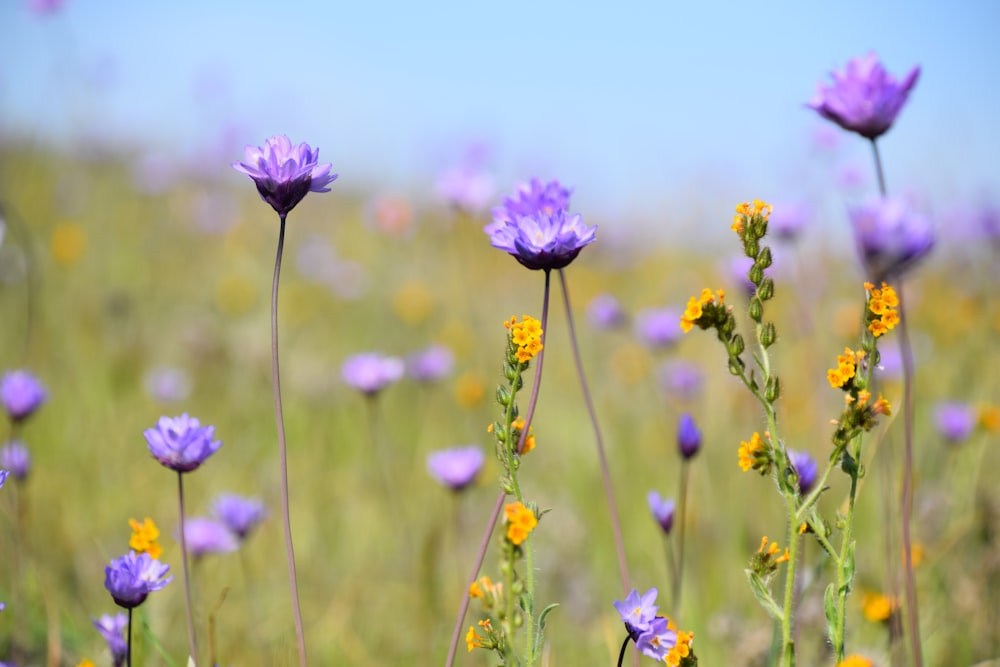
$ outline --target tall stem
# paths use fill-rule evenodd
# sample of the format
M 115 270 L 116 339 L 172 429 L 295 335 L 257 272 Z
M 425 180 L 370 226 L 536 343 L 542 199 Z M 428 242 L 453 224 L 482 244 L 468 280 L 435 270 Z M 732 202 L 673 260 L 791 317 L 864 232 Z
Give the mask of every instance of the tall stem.
M 183 473 L 178 471 L 178 495 L 179 499 L 180 535 L 181 550 L 186 606 L 186 615 L 189 646 L 189 654 L 192 660 L 198 662 L 196 643 L 196 637 L 194 627 L 189 575 L 186 540 L 184 495 L 183 490 Z
M 127 667 L 131 667 L 132 639 L 132 628 L 133 608 L 129 608 L 128 612 L 127 641 L 126 664 Z
M 279 449 L 283 529 L 292 605 L 300 667 L 306 667 L 306 647 L 298 594 L 296 570 L 290 521 L 288 476 L 287 465 L 287 450 L 281 396 L 278 348 L 278 289 L 287 215 L 281 213 L 279 237 L 277 247 L 272 287 L 271 322 L 272 346 L 271 344 L 273 389 Z
M 606 500 L 610 512 L 619 568 L 623 589 L 626 593 L 631 587 L 621 529 L 601 432 L 585 375 L 579 350 L 564 271 L 560 268 L 559 275 L 575 364 L 580 384 L 596 440 L 597 448 Z
M 681 597 L 683 576 L 685 535 L 686 513 L 686 501 L 689 473 L 688 461 L 684 459 L 681 464 L 678 516 L 679 523 L 678 528 L 678 551 L 676 569 L 670 574 L 673 578 L 673 597 L 672 602 L 675 614 L 680 614 Z
M 872 138 L 872 145 L 875 164 L 879 186 L 880 193 L 884 198 L 887 194 L 887 190 L 885 182 L 884 173 L 876 140 Z

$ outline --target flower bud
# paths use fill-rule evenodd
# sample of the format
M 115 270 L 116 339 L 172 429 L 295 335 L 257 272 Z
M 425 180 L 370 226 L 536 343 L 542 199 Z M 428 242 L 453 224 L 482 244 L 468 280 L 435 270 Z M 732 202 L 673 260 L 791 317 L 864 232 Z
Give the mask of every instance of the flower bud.
M 678 428 L 677 437 L 678 446 L 681 454 L 685 460 L 689 460 L 695 456 L 699 450 L 701 445 L 701 434 L 692 416 L 688 412 L 681 415 Z
M 748 257 L 755 258 L 759 253 L 759 245 L 756 239 L 750 235 L 746 235 L 744 247 L 745 253 Z
M 765 386 L 765 398 L 768 402 L 773 404 L 780 397 L 780 381 L 778 376 L 772 376 L 767 379 Z
M 739 356 L 745 349 L 745 343 L 741 334 L 735 334 L 728 344 L 730 354 L 734 356 Z
M 761 344 L 765 349 L 770 347 L 776 341 L 776 332 L 774 323 L 771 321 L 764 323 L 759 335 L 759 340 Z
M 763 312 L 763 306 L 761 301 L 757 296 L 753 296 L 750 301 L 748 311 L 749 317 L 757 323 L 761 323 Z
M 760 285 L 757 290 L 757 294 L 762 301 L 770 300 L 774 295 L 774 283 L 772 278 L 768 277 L 764 277 Z
M 749 280 L 755 285 L 759 285 L 763 279 L 763 268 L 759 264 L 755 262 L 749 270 L 748 275 Z
M 505 407 L 509 405 L 512 397 L 510 390 L 506 387 L 502 386 L 498 386 L 496 393 L 497 402 L 501 405 Z
M 769 247 L 764 246 L 757 257 L 756 262 L 762 269 L 766 269 L 772 265 L 772 254 Z

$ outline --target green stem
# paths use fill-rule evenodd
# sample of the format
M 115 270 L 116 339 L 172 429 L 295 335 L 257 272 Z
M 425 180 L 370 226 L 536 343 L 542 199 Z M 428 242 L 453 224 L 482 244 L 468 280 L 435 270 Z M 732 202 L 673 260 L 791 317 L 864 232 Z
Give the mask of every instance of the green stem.
M 831 638 L 834 645 L 836 661 L 838 665 L 845 657 L 846 609 L 846 602 L 851 586 L 851 581 L 848 577 L 853 578 L 853 571 L 849 573 L 844 569 L 844 564 L 849 552 L 853 538 L 853 523 L 855 503 L 858 484 L 858 471 L 861 443 L 860 434 L 851 443 L 851 454 L 854 458 L 855 464 L 850 473 L 851 483 L 848 506 L 848 510 L 843 531 L 841 550 L 836 564 L 837 568 L 837 588 L 838 596 L 836 629 L 836 636 Z
M 787 563 L 782 622 L 782 664 L 788 667 L 794 667 L 795 662 L 794 643 L 792 635 L 794 590 L 799 541 L 796 529 L 796 510 L 794 494 L 786 493 L 785 500 L 789 515 L 789 558 Z

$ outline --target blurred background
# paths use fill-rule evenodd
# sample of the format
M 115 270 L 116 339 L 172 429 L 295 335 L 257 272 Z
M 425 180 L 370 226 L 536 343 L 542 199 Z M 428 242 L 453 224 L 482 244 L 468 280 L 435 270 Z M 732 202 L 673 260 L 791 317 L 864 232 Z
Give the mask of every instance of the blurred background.
M 710 335 L 681 336 L 676 321 L 689 295 L 720 286 L 740 305 L 745 268 L 729 226 L 736 203 L 756 197 L 773 203 L 792 231 L 773 243 L 785 438 L 822 461 L 843 399 L 824 379 L 844 345 L 855 346 L 864 292 L 844 209 L 877 191 L 869 147 L 803 107 L 830 71 L 873 49 L 898 78 L 919 64 L 922 75 L 895 127 L 879 141 L 891 191 L 906 196 L 935 222 L 939 245 L 907 283 L 917 361 L 917 490 L 914 530 L 924 555 L 918 572 L 928 664 L 973 664 L 1000 657 L 1000 494 L 989 473 L 997 465 L 1000 191 L 996 26 L 1000 10 L 994 3 L 843 2 L 832 5 L 657 2 L 604 7 L 565 3 L 147 3 L 11 0 L 0 9 L 0 370 L 28 368 L 46 384 L 50 398 L 19 434 L 32 454 L 31 472 L 0 500 L 0 657 L 29 665 L 111 664 L 91 617 L 115 611 L 102 580 L 102 566 L 127 550 L 128 518 L 152 517 L 163 530 L 164 557 L 180 577 L 175 479 L 149 457 L 141 434 L 161 416 L 188 412 L 215 426 L 225 446 L 186 483 L 191 514 L 205 514 L 220 491 L 260 496 L 272 514 L 236 553 L 204 555 L 195 562 L 196 617 L 203 646 L 211 630 L 218 665 L 280 665 L 295 662 L 281 535 L 270 376 L 269 295 L 276 217 L 231 163 L 275 133 L 315 146 L 340 176 L 330 194 L 311 194 L 290 214 L 281 297 L 282 347 L 294 527 L 311 664 L 441 664 L 476 545 L 496 493 L 497 465 L 485 426 L 496 418 L 506 317 L 541 313 L 542 278 L 491 247 L 482 231 L 491 206 L 529 177 L 556 178 L 575 189 L 571 208 L 600 230 L 567 272 L 583 353 L 606 435 L 634 586 L 669 588 L 660 530 L 645 504 L 648 490 L 677 495 L 680 459 L 674 438 L 680 414 L 690 412 L 703 430 L 704 448 L 692 463 L 684 608 L 674 612 L 706 665 L 767 665 L 772 626 L 749 594 L 742 569 L 763 535 L 780 536 L 783 511 L 768 482 L 738 470 L 736 448 L 763 424 L 758 406 L 726 372 L 724 353 Z M 562 603 L 550 619 L 546 665 L 612 664 L 624 635 L 611 601 L 623 598 L 594 448 L 574 372 L 562 305 L 555 299 L 546 344 L 546 371 L 535 426 L 539 447 L 525 459 L 522 486 L 549 512 L 535 534 L 540 604 Z M 886 666 L 905 660 L 891 623 L 861 605 L 866 596 L 898 594 L 898 504 L 903 423 L 893 420 L 871 437 L 859 519 L 858 577 L 848 644 Z M 406 378 L 368 401 L 341 380 L 340 365 L 351 354 L 374 350 L 404 358 L 437 344 L 454 356 L 438 376 Z M 144 604 L 135 665 L 182 665 L 186 648 L 180 579 Z M 808 545 L 800 610 L 802 664 L 826 664 L 820 550 Z M 429 452 L 478 443 L 488 457 L 478 484 L 457 495 L 440 487 L 424 468 Z M 899 362 L 890 339 L 883 360 L 886 397 L 900 403 Z M 835 477 L 822 509 L 832 518 L 846 492 L 846 477 Z M 483 651 L 468 655 L 462 645 L 458 664 L 493 665 Z M 495 552 L 483 570 L 495 577 Z

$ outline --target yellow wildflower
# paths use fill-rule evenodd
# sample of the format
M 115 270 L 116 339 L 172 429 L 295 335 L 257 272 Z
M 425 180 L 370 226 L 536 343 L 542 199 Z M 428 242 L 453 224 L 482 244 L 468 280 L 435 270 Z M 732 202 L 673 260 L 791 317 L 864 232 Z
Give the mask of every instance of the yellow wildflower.
M 881 322 L 888 330 L 892 330 L 899 322 L 899 315 L 897 310 L 888 310 L 881 315 Z
M 877 338 L 883 335 L 888 331 L 888 327 L 884 324 L 882 320 L 874 320 L 869 324 L 868 329 L 873 335 Z
M 867 592 L 863 595 L 862 602 L 862 611 L 865 618 L 872 622 L 881 622 L 888 621 L 893 612 L 899 608 L 899 601 L 895 599 L 880 593 Z
M 873 662 L 869 659 L 860 655 L 854 654 L 847 657 L 836 666 L 839 667 L 873 667 Z
M 748 471 L 752 467 L 756 453 L 762 450 L 760 434 L 754 431 L 749 442 L 741 441 L 741 445 L 738 451 L 739 461 L 739 466 L 744 472 Z
M 76 667 L 96 667 L 95 663 L 92 661 L 88 659 L 84 659 L 76 665 L 78 666 Z
M 505 506 L 505 517 L 508 525 L 506 534 L 509 541 L 515 545 L 519 545 L 525 541 L 530 533 L 537 526 L 537 518 L 532 510 L 531 510 L 519 502 L 510 503 Z
M 876 414 L 882 414 L 887 416 L 891 416 L 891 404 L 880 394 L 878 399 L 872 407 L 873 412 Z
M 154 560 L 159 558 L 162 553 L 162 548 L 157 541 L 160 534 L 158 529 L 150 517 L 146 517 L 142 523 L 134 519 L 129 519 L 129 524 L 132 530 L 132 534 L 129 541 L 130 548 L 138 553 L 148 553 Z
M 469 652 L 472 652 L 476 648 L 480 648 L 485 646 L 484 642 L 487 638 L 478 634 L 475 630 L 474 626 L 470 626 L 465 638 Z
M 893 288 L 884 282 L 882 282 L 881 297 L 890 308 L 895 308 L 899 306 L 899 301 L 898 296 Z

